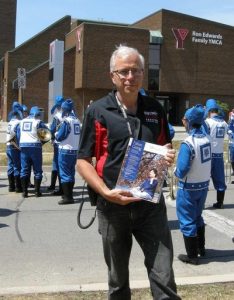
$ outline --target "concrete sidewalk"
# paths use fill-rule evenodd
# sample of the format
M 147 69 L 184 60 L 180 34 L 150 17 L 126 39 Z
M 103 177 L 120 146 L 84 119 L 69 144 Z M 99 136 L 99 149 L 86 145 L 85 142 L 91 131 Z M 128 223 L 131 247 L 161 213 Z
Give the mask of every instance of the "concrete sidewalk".
M 98 233 L 97 221 L 87 230 L 80 229 L 77 225 L 77 213 L 82 195 L 82 190 L 83 183 L 80 177 L 76 174 L 75 197 L 75 205 L 60 206 L 56 203 L 61 197 L 50 196 L 46 189 L 50 182 L 50 170 L 46 167 L 42 184 L 43 196 L 39 198 L 35 198 L 31 190 L 29 199 L 22 199 L 20 194 L 8 193 L 7 185 L 6 172 L 2 171 L 0 175 L 0 232 L 1 236 L 0 257 L 0 295 L 12 293 L 16 294 L 38 292 L 78 291 L 107 289 L 107 272 L 102 253 L 101 239 Z M 184 264 L 177 259 L 178 253 L 185 253 L 182 235 L 179 229 L 175 209 L 175 200 L 171 200 L 167 188 L 165 188 L 169 223 L 172 233 L 174 248 L 174 269 L 177 284 L 189 284 L 234 281 L 234 244 L 232 240 L 234 233 L 234 205 L 233 201 L 234 185 L 229 183 L 225 198 L 225 207 L 221 210 L 214 210 L 212 206 L 216 193 L 211 186 L 208 196 L 204 213 L 206 224 L 206 244 L 207 254 L 206 258 L 200 260 L 200 264 L 196 266 Z M 146 270 L 143 263 L 144 259 L 140 248 L 134 240 L 130 264 L 130 270 L 131 286 L 136 288 L 149 287 Z M 81 218 L 82 224 L 88 224 L 94 213 L 94 208 L 85 203 Z

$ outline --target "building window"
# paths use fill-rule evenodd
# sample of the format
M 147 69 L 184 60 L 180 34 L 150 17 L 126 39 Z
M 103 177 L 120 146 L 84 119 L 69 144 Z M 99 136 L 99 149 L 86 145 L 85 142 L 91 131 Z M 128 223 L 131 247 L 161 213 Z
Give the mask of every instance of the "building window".
M 159 78 L 160 60 L 160 45 L 158 44 L 150 44 L 149 47 L 149 58 L 148 77 L 148 90 L 159 90 Z

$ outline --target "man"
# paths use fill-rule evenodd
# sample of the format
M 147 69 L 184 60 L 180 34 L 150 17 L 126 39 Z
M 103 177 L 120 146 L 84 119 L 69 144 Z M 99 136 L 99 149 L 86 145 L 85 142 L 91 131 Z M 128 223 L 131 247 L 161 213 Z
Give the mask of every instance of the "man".
M 7 134 L 6 139 L 7 149 L 6 154 L 7 152 L 8 166 L 7 171 L 8 175 L 9 187 L 9 192 L 13 192 L 14 191 L 18 193 L 22 192 L 21 182 L 20 177 L 21 162 L 20 161 L 20 149 L 18 145 L 17 134 L 16 136 L 18 125 L 19 127 L 20 122 L 23 117 L 23 109 L 21 105 L 16 101 L 14 101 L 12 106 L 12 110 L 9 114 L 10 120 L 8 124 L 7 130 Z
M 187 255 L 181 254 L 177 257 L 183 262 L 196 265 L 198 264 L 198 254 L 201 256 L 205 256 L 205 226 L 202 213 L 207 195 L 210 177 L 211 167 L 211 148 L 210 137 L 201 129 L 204 119 L 204 108 L 200 105 L 196 105 L 186 111 L 185 115 L 182 121 L 185 128 L 189 135 L 181 144 L 176 165 L 175 174 L 179 178 L 176 202 L 176 209 L 181 231 L 183 235 Z
M 48 188 L 49 191 L 52 190 L 52 194 L 55 195 L 62 195 L 63 193 L 61 185 L 61 180 L 59 172 L 58 159 L 58 147 L 59 143 L 57 142 L 55 138 L 55 134 L 59 127 L 62 121 L 62 114 L 61 107 L 62 103 L 66 100 L 61 96 L 57 96 L 55 99 L 55 103 L 51 110 L 51 115 L 53 115 L 53 119 L 50 128 L 52 136 L 52 142 L 54 150 L 53 160 L 52 165 L 51 179 L 51 183 L 49 187 Z M 55 191 L 55 187 L 57 178 L 58 176 L 59 182 L 59 190 Z
M 23 118 L 26 118 L 29 114 L 28 107 L 27 106 L 23 104 L 22 106 L 23 110 Z
M 156 168 L 152 168 L 149 172 L 148 178 L 147 178 L 138 186 L 133 188 L 132 191 L 134 195 L 140 198 L 151 201 L 153 198 L 158 184 L 158 180 L 157 178 L 158 172 Z
M 217 192 L 217 201 L 213 205 L 214 208 L 219 209 L 223 208 L 223 205 L 226 187 L 225 180 L 224 162 L 223 158 L 224 146 L 224 139 L 228 129 L 228 125 L 220 114 L 219 115 L 220 108 L 217 103 L 215 99 L 208 99 L 206 102 L 206 107 L 207 119 L 205 120 L 205 124 L 204 128 L 211 138 L 211 149 L 212 153 L 211 170 L 211 176 L 214 186 L 214 187 Z
M 62 200 L 58 202 L 59 205 L 70 204 L 74 203 L 73 194 L 73 189 L 75 181 L 75 168 L 77 157 L 80 133 L 80 122 L 76 116 L 74 112 L 73 101 L 70 99 L 66 99 L 61 106 L 62 112 L 62 116 L 63 120 L 59 129 L 55 134 L 55 138 L 57 142 L 59 142 L 58 156 L 59 174 L 60 172 L 62 190 L 63 192 Z
M 29 110 L 27 106 L 23 104 L 22 106 L 23 110 L 23 118 L 24 118 L 28 117 L 29 113 Z M 29 178 L 29 182 L 28 186 L 31 188 L 35 188 L 35 186 L 32 182 L 31 184 L 31 170 L 30 172 Z
M 30 180 L 29 180 L 31 172 L 31 165 L 33 166 L 34 176 L 35 189 L 35 193 L 36 197 L 41 197 L 40 186 L 41 184 L 43 171 L 42 170 L 42 143 L 38 136 L 37 132 L 39 128 L 43 128 L 48 130 L 48 128 L 40 119 L 41 113 L 38 107 L 34 105 L 30 111 L 29 116 L 23 119 L 20 124 L 20 129 L 19 134 L 20 138 L 21 158 L 21 174 L 20 174 L 23 192 L 22 196 L 27 199 L 28 195 L 28 187 Z
M 233 121 L 234 121 L 234 107 L 229 113 L 229 118 L 228 122 Z
M 229 158 L 231 165 L 232 171 L 231 175 L 234 175 L 234 118 L 233 118 L 229 120 L 228 127 L 229 144 Z M 233 185 L 234 181 L 231 182 Z
M 146 96 L 140 95 L 139 91 L 142 86 L 144 69 L 144 58 L 136 49 L 120 45 L 112 54 L 110 62 L 110 73 L 111 79 L 116 89 L 105 97 L 92 103 L 86 112 L 81 135 L 80 147 L 78 155 L 77 168 L 82 177 L 86 180 L 88 184 L 97 194 L 97 209 L 99 225 L 99 231 L 102 236 L 104 255 L 108 269 L 109 299 L 130 300 L 131 296 L 129 284 L 129 261 L 132 244 L 132 236 L 134 236 L 144 252 L 146 266 L 154 299 L 181 299 L 176 293 L 176 288 L 172 266 L 173 254 L 171 235 L 168 226 L 165 203 L 162 195 L 159 205 L 133 197 L 129 191 L 114 189 L 122 163 L 129 139 L 133 137 L 148 142 L 164 145 L 170 142 L 169 131 L 165 114 L 160 104 L 155 100 Z M 168 149 L 166 158 L 169 166 L 173 162 L 175 155 L 175 150 Z M 95 169 L 92 163 L 93 156 L 96 160 Z

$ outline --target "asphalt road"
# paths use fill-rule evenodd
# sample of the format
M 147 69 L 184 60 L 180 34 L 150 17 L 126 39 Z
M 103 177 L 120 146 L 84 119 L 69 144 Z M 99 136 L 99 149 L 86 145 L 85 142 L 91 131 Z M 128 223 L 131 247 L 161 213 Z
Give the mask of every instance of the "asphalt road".
M 51 196 L 45 191 L 50 182 L 50 171 L 45 169 L 42 185 L 43 197 L 37 198 L 31 193 L 29 198 L 23 199 L 20 194 L 8 193 L 6 171 L 1 167 L 0 178 L 0 295 L 12 293 L 49 292 L 63 291 L 92 290 L 107 289 L 107 273 L 102 253 L 101 239 L 98 233 L 97 219 L 90 228 L 84 230 L 77 227 L 77 214 L 82 194 L 82 187 L 83 183 L 80 177 L 76 175 L 75 196 L 75 204 L 60 207 L 57 203 L 60 197 Z M 204 213 L 206 224 L 206 239 L 207 257 L 197 266 L 182 264 L 177 258 L 178 253 L 185 253 L 182 235 L 179 230 L 175 209 L 175 200 L 170 200 L 168 188 L 164 188 L 167 204 L 169 223 L 172 233 L 174 248 L 174 269 L 177 284 L 204 283 L 234 281 L 234 244 L 232 240 L 234 233 L 234 184 L 228 184 L 225 200 L 225 208 L 221 210 L 215 210 L 211 208 L 215 198 L 215 192 L 211 185 Z M 143 256 L 138 245 L 134 242 L 131 258 L 130 269 L 131 287 L 148 287 L 147 275 L 143 263 Z M 81 221 L 86 225 L 94 214 L 94 208 L 84 204 Z

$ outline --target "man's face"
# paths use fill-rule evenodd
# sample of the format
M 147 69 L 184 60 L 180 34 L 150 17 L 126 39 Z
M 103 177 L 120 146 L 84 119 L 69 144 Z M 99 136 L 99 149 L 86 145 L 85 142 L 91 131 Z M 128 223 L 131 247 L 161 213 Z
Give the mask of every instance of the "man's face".
M 188 133 L 189 130 L 189 123 L 187 119 L 186 118 L 182 118 L 182 121 L 183 125 Z
M 113 72 L 111 72 L 111 78 L 113 83 L 121 94 L 137 94 L 139 90 L 142 86 L 143 78 L 143 72 L 140 61 L 139 57 L 135 54 L 132 54 L 127 57 L 123 58 L 117 57 L 115 63 L 115 68 Z
M 151 170 L 149 174 L 150 179 L 151 178 L 155 178 L 156 176 L 155 172 L 153 171 L 155 170 Z

